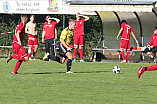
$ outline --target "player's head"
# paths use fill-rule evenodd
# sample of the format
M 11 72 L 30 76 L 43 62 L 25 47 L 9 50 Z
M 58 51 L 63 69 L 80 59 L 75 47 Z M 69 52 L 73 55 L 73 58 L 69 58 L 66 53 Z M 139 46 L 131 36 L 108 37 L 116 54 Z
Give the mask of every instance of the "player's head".
M 33 22 L 34 22 L 35 16 L 36 15 L 30 15 L 30 21 Z
M 75 20 L 74 19 L 70 19 L 69 22 L 69 29 L 74 29 L 76 24 Z
M 46 19 L 48 23 L 51 23 L 52 19 L 49 18 L 52 18 L 48 15 L 47 17 L 46 15 Z
M 76 18 L 79 19 L 82 17 L 80 15 L 82 14 L 78 12 L 76 15 Z
M 126 20 L 122 20 L 121 23 L 122 24 L 123 23 L 127 23 Z
M 22 22 L 26 23 L 28 19 L 27 15 L 21 15 L 21 18 Z
M 153 30 L 154 34 L 157 34 L 157 27 L 154 27 Z

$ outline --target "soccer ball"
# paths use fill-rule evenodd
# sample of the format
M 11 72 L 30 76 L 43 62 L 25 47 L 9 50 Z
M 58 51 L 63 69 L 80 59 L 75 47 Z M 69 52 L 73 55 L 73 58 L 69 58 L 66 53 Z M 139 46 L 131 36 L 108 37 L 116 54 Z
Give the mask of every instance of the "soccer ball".
M 113 73 L 120 73 L 120 68 L 118 66 L 114 66 L 116 67 L 113 67 Z

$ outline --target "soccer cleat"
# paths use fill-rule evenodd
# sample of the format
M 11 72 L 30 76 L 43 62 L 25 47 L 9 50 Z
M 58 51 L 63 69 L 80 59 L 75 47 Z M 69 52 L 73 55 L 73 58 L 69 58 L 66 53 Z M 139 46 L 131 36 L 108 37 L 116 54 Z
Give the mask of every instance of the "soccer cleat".
M 12 72 L 13 75 L 19 75 L 19 73 L 16 73 Z
M 70 74 L 74 72 L 69 71 L 67 72 L 65 72 Z
M 126 60 L 123 60 L 119 63 L 126 63 Z
M 156 57 L 152 58 L 154 59 L 154 63 L 157 63 L 157 61 Z
M 36 56 L 33 56 L 33 60 L 36 60 L 35 57 Z
M 13 55 L 10 53 L 7 59 L 7 63 L 13 58 L 11 56 Z
M 83 60 L 83 59 L 79 61 L 81 62 L 86 62 Z
M 76 59 L 74 59 L 73 62 L 76 62 Z
M 141 73 L 142 75 L 145 70 L 143 66 L 140 66 L 139 68 L 138 77 L 139 79 L 141 75 Z
M 29 62 L 30 61 L 33 59 L 29 58 Z
M 43 60 L 47 59 L 48 58 L 46 54 L 43 58 Z
M 129 63 L 129 61 L 126 62 Z

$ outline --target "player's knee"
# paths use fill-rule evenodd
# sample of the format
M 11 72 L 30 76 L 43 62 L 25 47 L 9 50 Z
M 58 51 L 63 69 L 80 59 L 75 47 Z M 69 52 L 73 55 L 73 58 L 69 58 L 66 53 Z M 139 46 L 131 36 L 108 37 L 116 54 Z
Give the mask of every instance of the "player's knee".
M 26 59 L 24 60 L 28 61 L 29 60 L 28 56 L 24 58 Z
M 79 49 L 83 49 L 83 46 L 79 46 Z
M 72 60 L 73 58 L 72 54 L 71 56 L 70 54 L 68 58 Z
M 78 49 L 78 45 L 74 45 L 75 50 L 77 47 Z

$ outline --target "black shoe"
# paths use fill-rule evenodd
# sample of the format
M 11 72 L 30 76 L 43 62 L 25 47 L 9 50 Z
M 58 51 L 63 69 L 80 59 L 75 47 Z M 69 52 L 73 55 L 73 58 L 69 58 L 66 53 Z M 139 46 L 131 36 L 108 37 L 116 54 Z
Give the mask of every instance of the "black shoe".
M 13 55 L 10 53 L 7 59 L 7 63 L 13 58 L 11 56 Z

